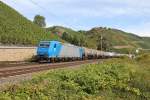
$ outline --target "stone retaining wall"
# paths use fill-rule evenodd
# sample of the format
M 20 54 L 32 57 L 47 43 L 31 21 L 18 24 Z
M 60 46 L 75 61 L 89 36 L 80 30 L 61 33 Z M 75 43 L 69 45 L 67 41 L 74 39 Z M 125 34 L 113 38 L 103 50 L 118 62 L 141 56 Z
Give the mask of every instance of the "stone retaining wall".
M 4 47 L 0 46 L 0 61 L 23 61 L 27 60 L 31 58 L 35 55 L 36 55 L 36 47 L 10 47 L 2 46 Z

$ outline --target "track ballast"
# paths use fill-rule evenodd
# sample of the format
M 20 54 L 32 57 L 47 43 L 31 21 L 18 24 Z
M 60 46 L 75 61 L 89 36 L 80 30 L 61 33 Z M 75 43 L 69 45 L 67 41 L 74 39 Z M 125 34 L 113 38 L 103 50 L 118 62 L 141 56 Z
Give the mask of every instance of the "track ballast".
M 29 65 L 24 66 L 10 67 L 1 68 L 0 71 L 0 78 L 6 78 L 6 77 L 19 75 L 31 73 L 36 72 L 47 70 L 52 69 L 61 68 L 70 67 L 74 67 L 79 65 L 86 64 L 95 63 L 99 61 L 100 60 L 86 60 L 84 61 L 80 61 L 68 62 L 58 63 L 42 64 L 35 64 L 31 65 L 27 66 Z

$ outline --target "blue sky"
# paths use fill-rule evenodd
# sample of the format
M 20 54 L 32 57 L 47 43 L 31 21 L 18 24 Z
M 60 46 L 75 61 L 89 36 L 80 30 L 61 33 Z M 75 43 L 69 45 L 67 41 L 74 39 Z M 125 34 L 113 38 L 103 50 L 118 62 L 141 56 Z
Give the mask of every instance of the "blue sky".
M 79 30 L 88 30 L 94 27 L 98 27 L 103 26 L 120 29 L 125 31 L 134 33 L 141 36 L 150 36 L 150 0 L 1 0 L 12 7 L 29 19 L 32 20 L 36 14 L 41 14 L 39 15 L 45 16 L 46 19 L 47 27 L 55 25 L 59 25 L 72 28 L 72 29 Z

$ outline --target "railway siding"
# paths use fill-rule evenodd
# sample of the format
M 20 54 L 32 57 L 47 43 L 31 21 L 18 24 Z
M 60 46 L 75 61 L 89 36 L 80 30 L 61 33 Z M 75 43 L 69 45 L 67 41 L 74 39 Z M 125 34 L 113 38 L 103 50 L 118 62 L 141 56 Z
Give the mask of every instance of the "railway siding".
M 32 56 L 36 55 L 36 47 L 22 47 L 8 46 L 0 46 L 0 61 L 24 61 L 31 58 Z

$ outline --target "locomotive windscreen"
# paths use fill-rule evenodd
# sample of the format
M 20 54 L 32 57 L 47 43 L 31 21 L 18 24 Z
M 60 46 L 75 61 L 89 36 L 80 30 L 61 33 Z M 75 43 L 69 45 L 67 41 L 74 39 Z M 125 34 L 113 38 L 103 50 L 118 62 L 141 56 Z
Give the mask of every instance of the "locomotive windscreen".
M 47 48 L 51 45 L 50 44 L 49 42 L 42 42 L 42 44 L 41 42 L 39 46 L 42 47 Z

